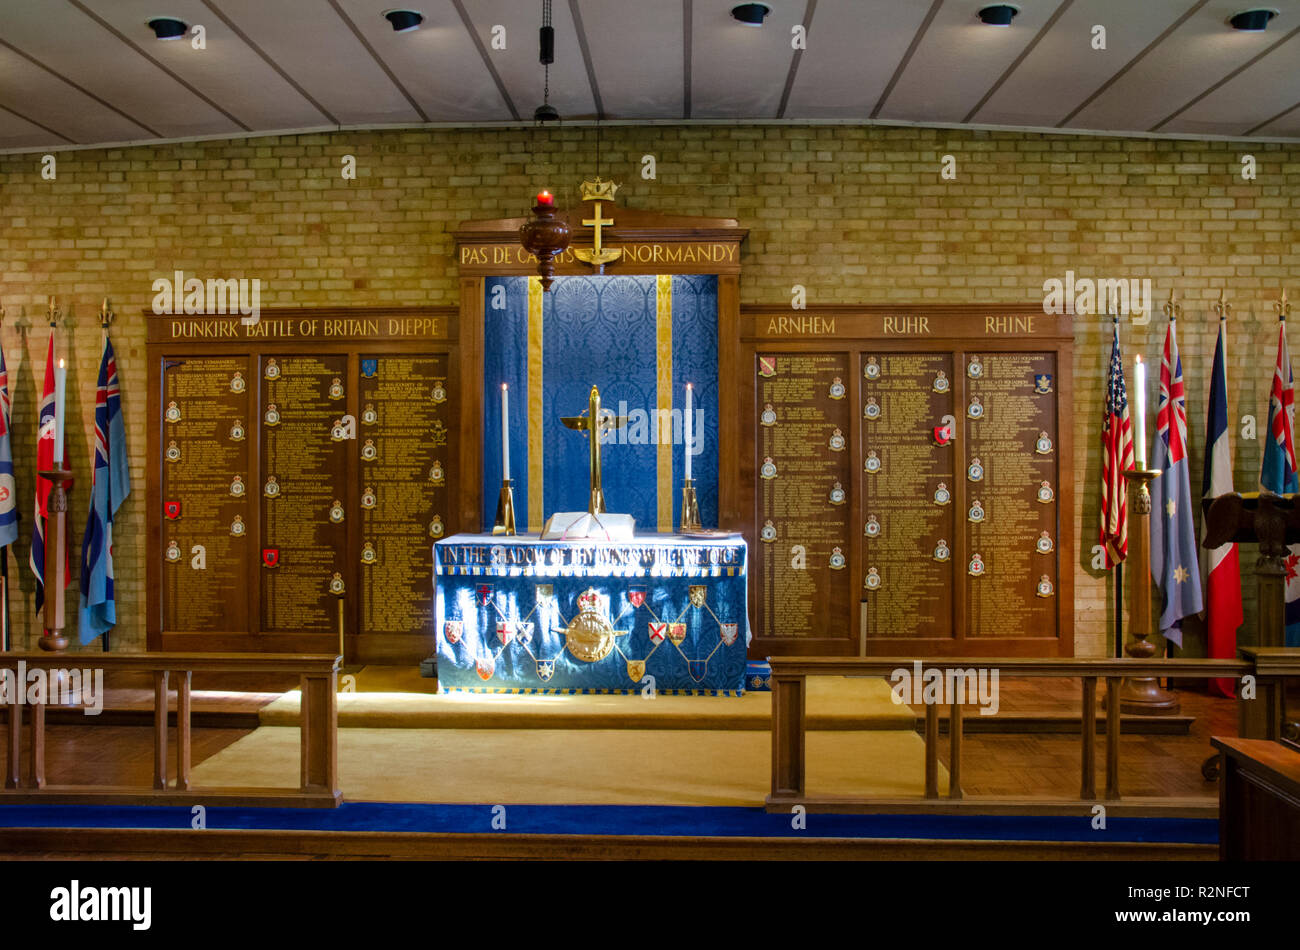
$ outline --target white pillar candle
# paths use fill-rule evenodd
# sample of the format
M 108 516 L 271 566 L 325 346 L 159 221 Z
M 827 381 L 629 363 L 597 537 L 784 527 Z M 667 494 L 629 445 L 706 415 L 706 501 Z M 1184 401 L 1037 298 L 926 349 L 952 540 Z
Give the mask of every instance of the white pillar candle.
M 690 382 L 686 386 L 684 423 L 683 428 L 685 452 L 684 473 L 684 478 L 689 481 L 692 477 L 692 468 L 691 449 L 693 426 L 693 386 Z
M 53 460 L 55 469 L 61 469 L 64 456 L 64 427 L 65 409 L 66 375 L 65 361 L 60 359 L 55 370 L 55 439 Z
M 501 387 L 502 446 L 503 479 L 510 479 L 510 473 L 508 406 L 508 386 L 504 382 Z
M 1134 450 L 1136 469 L 1145 470 L 1147 461 L 1146 444 L 1146 367 L 1139 354 L 1135 358 L 1135 379 Z

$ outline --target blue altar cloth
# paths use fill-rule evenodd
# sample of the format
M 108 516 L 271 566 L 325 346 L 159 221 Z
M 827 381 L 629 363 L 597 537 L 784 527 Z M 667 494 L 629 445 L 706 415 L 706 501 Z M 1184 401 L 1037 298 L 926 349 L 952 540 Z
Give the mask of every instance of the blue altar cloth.
M 663 534 L 638 535 L 631 541 L 542 541 L 536 536 L 459 535 L 435 543 L 436 633 L 439 691 L 530 693 L 690 693 L 740 695 L 744 690 L 749 632 L 747 613 L 747 549 L 742 537 L 695 539 Z

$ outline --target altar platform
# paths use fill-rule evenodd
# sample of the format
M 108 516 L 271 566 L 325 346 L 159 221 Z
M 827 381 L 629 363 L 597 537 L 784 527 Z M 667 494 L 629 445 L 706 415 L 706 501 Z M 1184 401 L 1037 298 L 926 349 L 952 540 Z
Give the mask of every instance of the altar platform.
M 457 535 L 434 544 L 435 634 L 438 679 L 441 690 L 525 694 L 576 693 L 646 693 L 656 695 L 740 695 L 744 690 L 749 630 L 747 611 L 747 546 L 739 535 L 705 538 L 650 533 L 622 541 L 545 541 L 536 536 Z

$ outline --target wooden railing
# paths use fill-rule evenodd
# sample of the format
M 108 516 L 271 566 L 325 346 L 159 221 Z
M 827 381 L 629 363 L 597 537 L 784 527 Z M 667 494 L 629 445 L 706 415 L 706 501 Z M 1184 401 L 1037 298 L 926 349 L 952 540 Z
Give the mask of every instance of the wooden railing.
M 27 703 L 25 684 L 17 684 L 22 695 L 10 695 L 7 707 L 7 759 L 0 803 L 175 804 L 188 801 L 217 805 L 273 805 L 307 807 L 334 807 L 342 800 L 338 784 L 336 690 L 341 657 L 310 655 L 153 653 L 103 654 L 0 653 L 0 670 L 40 670 L 47 681 L 58 670 L 102 670 L 106 672 L 152 674 L 154 685 L 154 763 L 152 787 L 89 785 L 50 786 L 46 780 L 45 751 L 47 702 Z M 191 777 L 191 680 L 195 672 L 299 676 L 302 693 L 300 720 L 301 778 L 298 788 L 248 787 L 193 787 Z M 168 729 L 170 688 L 173 673 L 176 698 L 176 774 L 174 784 L 168 781 Z M 29 729 L 28 760 L 25 778 L 21 761 L 24 709 Z
M 1170 677 L 1193 679 L 1256 677 L 1257 700 L 1242 702 L 1242 724 L 1257 723 L 1250 738 L 1279 738 L 1283 730 L 1285 678 L 1300 675 L 1300 649 L 1252 648 L 1240 650 L 1245 659 L 1008 659 L 968 658 L 919 661 L 922 674 L 928 670 L 946 671 L 997 670 L 999 677 L 1039 677 L 1078 678 L 1081 682 L 1081 733 L 1080 790 L 1078 799 L 1025 798 L 1007 799 L 970 799 L 963 794 L 961 780 L 963 730 L 961 701 L 949 702 L 949 778 L 946 798 L 939 798 L 939 705 L 925 704 L 924 797 L 886 799 L 843 796 L 809 796 L 806 786 L 806 713 L 808 676 L 888 677 L 896 670 L 915 671 L 915 658 L 771 657 L 772 719 L 771 791 L 766 800 L 769 811 L 786 810 L 797 804 L 811 811 L 947 811 L 978 810 L 985 813 L 1054 813 L 1070 805 L 1076 814 L 1081 803 L 1098 802 L 1096 765 L 1098 681 L 1106 680 L 1104 801 L 1108 808 L 1121 801 L 1119 740 L 1121 681 L 1127 677 Z M 1218 802 L 1157 798 L 1128 798 L 1121 809 L 1125 813 L 1208 815 L 1216 812 Z

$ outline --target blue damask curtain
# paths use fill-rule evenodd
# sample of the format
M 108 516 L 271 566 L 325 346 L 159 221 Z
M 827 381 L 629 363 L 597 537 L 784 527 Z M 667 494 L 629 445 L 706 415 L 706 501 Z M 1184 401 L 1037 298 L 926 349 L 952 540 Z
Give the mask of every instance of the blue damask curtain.
M 581 415 L 593 383 L 601 390 L 603 406 L 630 417 L 630 425 L 601 447 L 608 510 L 633 514 L 640 532 L 678 525 L 684 462 L 681 441 L 673 443 L 669 458 L 652 438 L 656 411 L 672 405 L 679 437 L 686 381 L 695 385 L 696 428 L 702 423 L 703 451 L 692 459 L 703 524 L 717 524 L 717 282 L 714 276 L 677 276 L 662 282 L 654 276 L 557 277 L 550 293 L 542 294 L 535 280 L 519 276 L 486 280 L 484 383 L 484 530 L 491 527 L 502 477 L 500 387 L 504 381 L 510 387 L 511 463 L 517 522 L 535 530 L 549 513 L 587 509 L 588 447 L 585 437 L 562 426 L 561 417 Z M 670 508 L 660 503 L 668 492 Z

